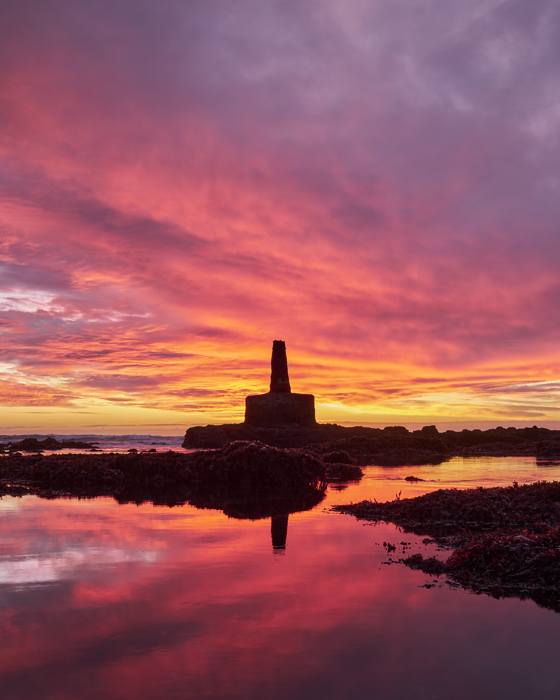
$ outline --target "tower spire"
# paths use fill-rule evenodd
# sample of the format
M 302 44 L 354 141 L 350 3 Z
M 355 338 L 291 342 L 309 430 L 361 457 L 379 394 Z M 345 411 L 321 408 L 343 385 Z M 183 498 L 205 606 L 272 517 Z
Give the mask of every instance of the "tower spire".
M 273 344 L 271 360 L 271 370 L 270 393 L 291 393 L 291 389 L 289 379 L 286 348 L 284 340 L 274 340 Z

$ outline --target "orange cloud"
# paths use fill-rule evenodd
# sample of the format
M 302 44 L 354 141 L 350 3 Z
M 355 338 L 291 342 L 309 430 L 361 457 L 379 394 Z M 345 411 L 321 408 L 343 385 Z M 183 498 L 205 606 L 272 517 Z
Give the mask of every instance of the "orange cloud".
M 406 29 L 397 10 L 349 10 L 346 17 L 326 2 L 321 23 L 295 6 L 275 18 L 251 8 L 250 36 L 246 31 L 249 6 L 243 2 L 225 26 L 211 7 L 168 6 L 96 13 L 61 1 L 55 9 L 34 8 L 35 22 L 17 3 L 10 3 L 0 35 L 0 80 L 3 86 L 0 185 L 0 364 L 7 366 L 0 419 L 10 425 L 31 424 L 24 407 L 72 406 L 85 417 L 73 425 L 132 423 L 147 412 L 151 422 L 213 422 L 241 417 L 243 395 L 265 387 L 269 345 L 274 336 L 287 339 L 295 387 L 317 393 L 319 418 L 355 422 L 504 420 L 553 421 L 560 419 L 556 350 L 559 337 L 557 150 L 546 99 L 554 41 L 535 34 L 541 70 L 524 81 L 495 64 L 479 70 L 493 30 L 517 35 L 519 18 L 505 8 L 490 12 L 483 28 L 466 8 L 459 18 L 450 9 L 438 19 L 451 29 L 439 32 L 416 16 L 426 31 L 407 38 L 407 52 L 397 60 L 393 48 Z M 52 430 L 67 422 L 69 413 L 47 411 L 42 426 Z M 379 42 L 373 47 L 365 27 L 375 21 Z

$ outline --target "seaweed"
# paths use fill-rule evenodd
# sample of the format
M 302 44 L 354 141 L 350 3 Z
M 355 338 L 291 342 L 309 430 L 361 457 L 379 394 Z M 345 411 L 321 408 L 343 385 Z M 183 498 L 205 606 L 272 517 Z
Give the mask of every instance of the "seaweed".
M 254 442 L 234 442 L 221 449 L 188 454 L 173 452 L 141 452 L 68 455 L 11 455 L 0 459 L 0 494 L 21 495 L 34 494 L 47 498 L 112 496 L 119 502 L 141 503 L 146 501 L 169 506 L 190 503 L 200 507 L 217 508 L 237 517 L 261 517 L 310 508 L 323 499 L 329 477 L 324 463 L 314 455 L 303 450 L 277 448 Z
M 365 501 L 355 504 L 335 506 L 335 511 L 352 514 L 362 519 L 395 523 L 407 531 L 430 536 L 439 546 L 451 550 L 450 556 L 444 561 L 417 553 L 399 561 L 405 565 L 432 575 L 445 575 L 449 583 L 461 586 L 477 593 L 486 593 L 495 597 L 513 596 L 531 599 L 543 606 L 560 611 L 560 482 L 539 482 L 521 486 L 515 483 L 509 487 L 480 488 L 464 490 L 450 489 L 440 490 L 414 498 L 398 499 L 385 503 Z

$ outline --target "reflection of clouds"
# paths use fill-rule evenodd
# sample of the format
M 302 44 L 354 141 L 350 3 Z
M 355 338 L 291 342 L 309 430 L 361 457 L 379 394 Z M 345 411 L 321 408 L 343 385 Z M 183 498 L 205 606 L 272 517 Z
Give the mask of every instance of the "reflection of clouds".
M 8 577 L 15 595 L 4 585 L 0 590 L 7 603 L 0 612 L 3 647 L 0 656 L 0 684 L 5 697 L 45 697 L 46 688 L 53 697 L 161 699 L 171 697 L 267 697 L 275 700 L 290 697 L 363 697 L 373 687 L 380 698 L 415 697 L 419 688 L 435 682 L 436 667 L 472 678 L 472 664 L 492 675 L 500 661 L 495 654 L 488 666 L 488 654 L 499 647 L 506 628 L 509 653 L 521 667 L 549 664 L 556 650 L 550 642 L 557 625 L 548 633 L 536 608 L 441 589 L 432 593 L 418 587 L 426 577 L 403 567 L 380 567 L 386 556 L 381 541 L 401 541 L 403 534 L 387 523 L 367 528 L 351 517 L 324 511 L 324 502 L 316 510 L 290 515 L 290 545 L 282 558 L 270 554 L 270 520 L 248 521 L 228 519 L 222 514 L 185 507 L 120 506 L 109 499 L 45 501 L 32 497 L 21 500 L 27 507 L 0 528 L 4 532 L 11 522 L 10 538 L 19 554 L 0 558 L 1 583 Z M 347 492 L 330 494 L 328 503 L 379 496 L 379 480 L 365 479 Z M 371 469 L 372 476 L 403 477 L 404 469 Z M 481 460 L 472 462 L 471 475 L 484 475 L 488 471 Z M 30 585 L 68 580 L 68 585 Z M 519 645 L 518 655 L 511 651 L 513 638 Z M 389 484 L 392 496 L 398 487 L 393 479 Z
M 153 564 L 159 559 L 156 551 L 140 551 L 111 548 L 85 547 L 80 549 L 44 554 L 26 554 L 15 557 L 0 557 L 0 584 L 16 585 L 52 582 L 77 578 L 83 574 L 85 570 L 126 563 L 140 563 Z
M 14 513 L 22 508 L 21 499 L 9 497 L 0 497 L 0 513 Z

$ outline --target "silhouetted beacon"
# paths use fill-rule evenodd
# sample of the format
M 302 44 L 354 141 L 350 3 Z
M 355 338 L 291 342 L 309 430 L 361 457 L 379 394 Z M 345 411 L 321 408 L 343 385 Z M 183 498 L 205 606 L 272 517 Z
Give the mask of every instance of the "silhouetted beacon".
M 270 391 L 266 394 L 246 396 L 245 423 L 254 426 L 275 426 L 288 424 L 305 425 L 315 425 L 315 415 L 314 396 L 310 394 L 300 394 L 292 393 L 290 386 L 285 341 L 280 340 L 274 340 L 272 349 Z

